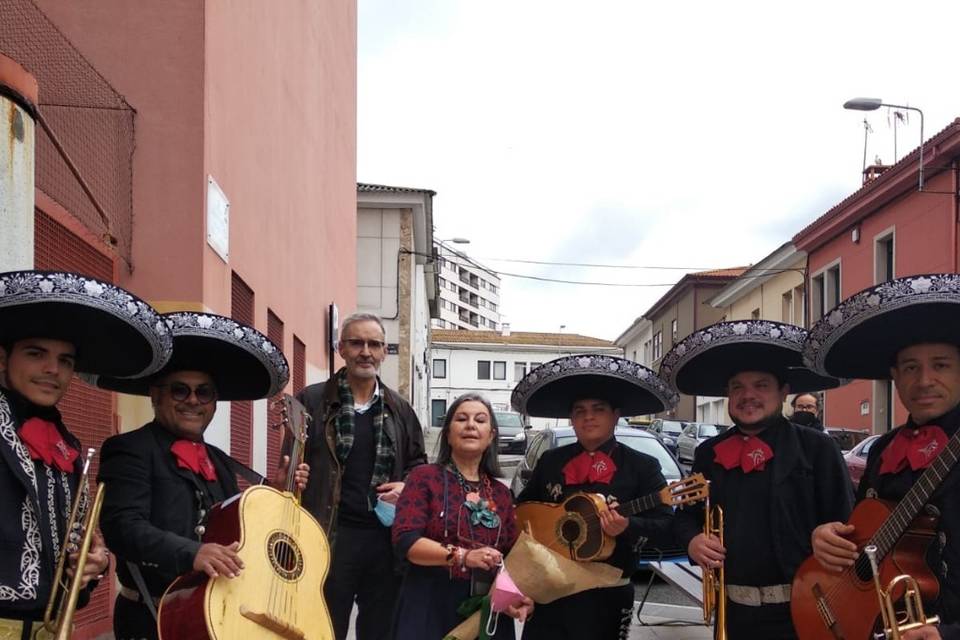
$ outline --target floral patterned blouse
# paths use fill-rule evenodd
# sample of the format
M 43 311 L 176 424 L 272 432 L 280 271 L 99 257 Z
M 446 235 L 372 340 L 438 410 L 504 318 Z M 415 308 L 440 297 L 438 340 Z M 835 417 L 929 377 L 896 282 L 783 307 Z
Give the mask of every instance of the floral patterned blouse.
M 405 558 L 411 546 L 422 536 L 444 544 L 450 544 L 468 549 L 484 546 L 494 547 L 506 554 L 515 542 L 518 534 L 512 496 L 508 488 L 495 478 L 488 478 L 481 473 L 481 483 L 466 483 L 467 488 L 488 502 L 489 508 L 499 516 L 500 524 L 492 528 L 471 522 L 472 510 L 466 506 L 467 493 L 457 473 L 445 465 L 429 464 L 416 467 L 409 475 L 397 504 L 395 519 L 392 529 L 393 543 L 401 557 Z M 469 579 L 469 570 L 464 572 L 454 569 L 457 578 Z

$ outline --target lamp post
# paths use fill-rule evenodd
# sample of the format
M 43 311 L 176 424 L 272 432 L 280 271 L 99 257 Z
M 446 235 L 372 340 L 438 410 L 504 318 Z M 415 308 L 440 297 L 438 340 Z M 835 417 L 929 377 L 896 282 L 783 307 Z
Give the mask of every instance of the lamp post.
M 561 324 L 559 328 L 558 337 L 558 357 L 562 356 L 561 351 L 562 332 L 566 325 Z
M 924 167 L 923 163 L 924 125 L 924 119 L 923 112 L 919 108 L 902 105 L 897 105 L 885 103 L 880 99 L 876 98 L 865 98 L 859 97 L 846 101 L 843 105 L 844 109 L 864 111 L 872 111 L 884 107 L 916 111 L 920 116 L 920 136 L 919 159 L 919 185 L 918 190 L 923 191 L 924 182 L 923 175 Z

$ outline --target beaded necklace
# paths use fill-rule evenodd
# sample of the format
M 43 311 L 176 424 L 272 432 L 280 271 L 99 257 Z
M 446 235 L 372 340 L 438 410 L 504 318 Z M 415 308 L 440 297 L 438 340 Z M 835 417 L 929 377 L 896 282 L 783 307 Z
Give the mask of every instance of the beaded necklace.
M 456 465 L 452 464 L 448 467 L 453 472 L 465 495 L 464 507 L 468 510 L 468 519 L 471 526 L 471 534 L 473 526 L 478 525 L 491 529 L 500 527 L 501 523 L 493 497 L 492 483 L 488 475 L 481 472 L 479 481 L 472 483 L 465 478 Z

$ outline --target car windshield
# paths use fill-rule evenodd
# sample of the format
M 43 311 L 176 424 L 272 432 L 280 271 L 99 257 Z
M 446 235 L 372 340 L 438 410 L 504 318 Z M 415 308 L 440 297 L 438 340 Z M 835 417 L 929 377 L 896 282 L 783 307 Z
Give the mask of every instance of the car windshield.
M 707 438 L 719 435 L 725 428 L 717 425 L 706 424 L 700 426 L 699 431 L 699 435 L 703 438 Z
M 625 435 L 616 435 L 617 441 L 638 451 L 656 458 L 660 464 L 661 470 L 666 480 L 671 481 L 679 479 L 682 474 L 676 462 L 658 439 L 649 437 Z M 562 436 L 556 438 L 556 446 L 560 447 L 576 442 L 576 436 Z
M 514 432 L 518 430 L 522 430 L 523 426 L 520 415 L 516 413 L 500 412 L 495 412 L 497 424 L 502 431 L 507 431 Z
M 685 423 L 678 421 L 673 421 L 663 420 L 662 423 L 662 432 L 672 435 L 679 435 L 683 430 L 685 426 Z

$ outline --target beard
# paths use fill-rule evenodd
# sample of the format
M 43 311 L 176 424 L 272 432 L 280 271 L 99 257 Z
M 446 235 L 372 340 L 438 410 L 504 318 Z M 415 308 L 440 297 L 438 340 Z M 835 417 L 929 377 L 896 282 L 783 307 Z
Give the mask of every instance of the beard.
M 779 422 L 782 416 L 782 411 L 779 407 L 757 419 L 748 422 L 731 415 L 731 419 L 736 427 L 738 427 L 741 431 L 753 433 L 761 431 Z

